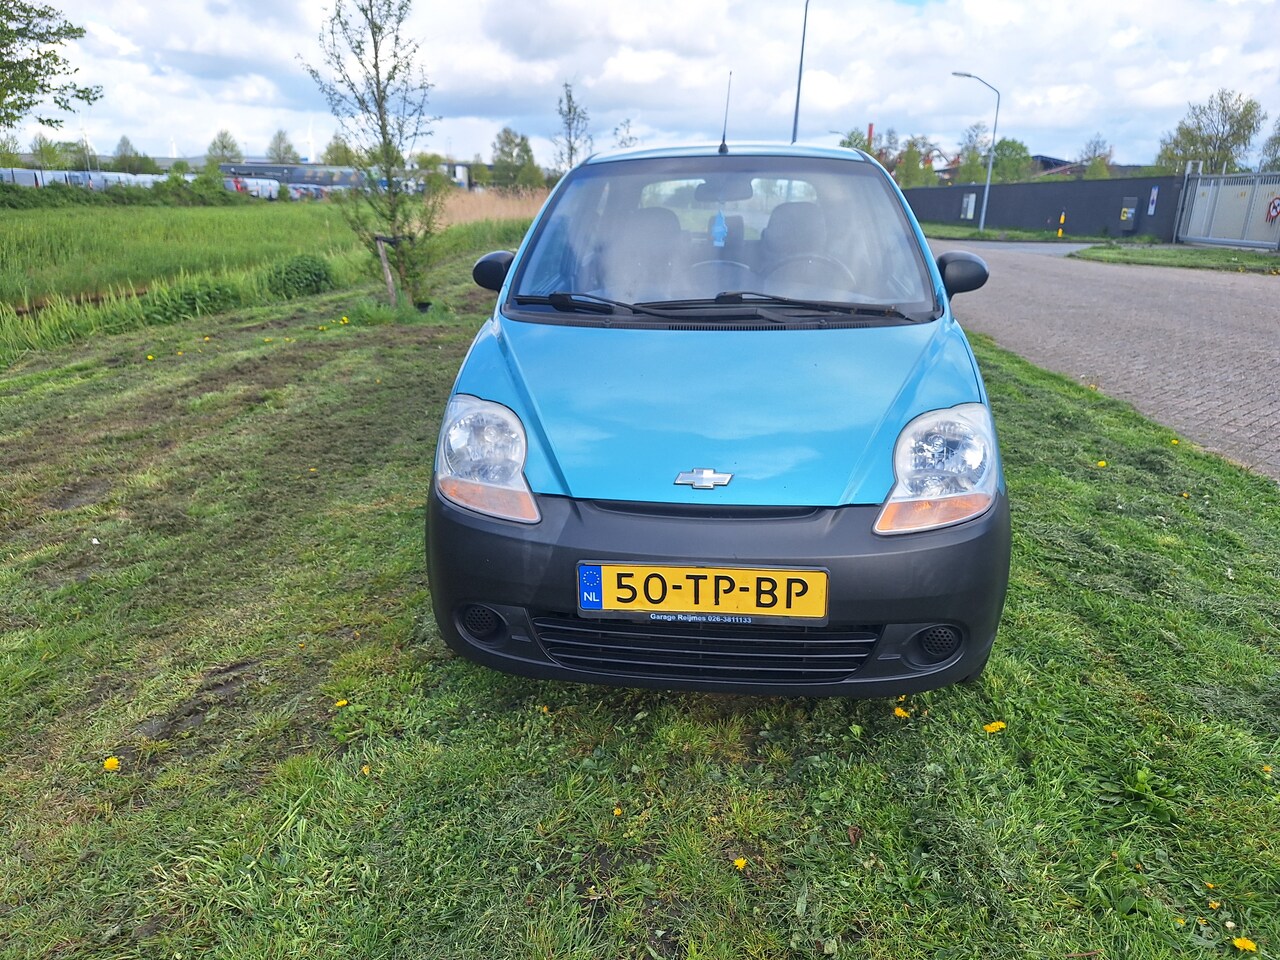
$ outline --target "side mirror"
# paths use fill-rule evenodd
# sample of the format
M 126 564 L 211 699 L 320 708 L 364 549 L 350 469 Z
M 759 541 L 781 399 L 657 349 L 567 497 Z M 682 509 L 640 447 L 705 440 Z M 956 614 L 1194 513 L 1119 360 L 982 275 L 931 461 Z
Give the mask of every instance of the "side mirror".
M 985 284 L 989 276 L 987 265 L 979 256 L 963 251 L 952 251 L 941 254 L 936 260 L 941 273 L 945 289 L 949 297 L 978 289 Z
M 485 255 L 476 262 L 472 270 L 473 279 L 480 287 L 497 292 L 501 289 L 514 258 L 514 254 L 509 251 L 496 251 Z

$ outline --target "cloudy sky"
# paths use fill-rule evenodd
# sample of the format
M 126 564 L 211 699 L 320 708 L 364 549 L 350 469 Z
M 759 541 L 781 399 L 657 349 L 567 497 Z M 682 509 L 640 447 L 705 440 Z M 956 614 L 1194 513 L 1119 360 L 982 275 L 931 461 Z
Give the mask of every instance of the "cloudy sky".
M 953 77 L 953 70 L 975 73 L 1001 91 L 999 134 L 1022 140 L 1033 153 L 1073 159 L 1096 132 L 1114 146 L 1116 163 L 1150 163 L 1161 139 L 1197 103 L 1222 86 L 1256 98 L 1270 115 L 1254 151 L 1280 115 L 1280 0 L 810 0 L 799 128 L 800 141 L 835 144 L 840 130 L 875 127 L 928 136 L 952 153 L 966 125 L 992 121 L 996 96 L 976 80 Z M 643 144 L 719 140 L 728 74 L 733 71 L 730 139 L 790 139 L 804 0 L 416 0 L 412 21 L 433 90 L 430 109 L 441 117 L 424 147 L 462 159 L 489 158 L 494 135 L 505 125 L 530 136 L 539 163 L 552 164 L 557 99 L 566 80 L 588 111 L 597 149 L 613 145 L 615 127 L 626 119 Z M 302 62 L 319 63 L 317 38 L 333 0 L 185 0 L 181 4 L 136 0 L 49 0 L 87 35 L 67 51 L 81 82 L 102 84 L 103 100 L 67 119 L 63 139 L 85 133 L 98 151 L 111 154 L 122 134 L 150 156 L 200 156 L 218 130 L 229 129 L 248 157 L 263 154 L 274 131 L 284 129 L 303 155 L 322 150 L 336 128 Z M 38 129 L 28 125 L 17 132 L 24 146 Z

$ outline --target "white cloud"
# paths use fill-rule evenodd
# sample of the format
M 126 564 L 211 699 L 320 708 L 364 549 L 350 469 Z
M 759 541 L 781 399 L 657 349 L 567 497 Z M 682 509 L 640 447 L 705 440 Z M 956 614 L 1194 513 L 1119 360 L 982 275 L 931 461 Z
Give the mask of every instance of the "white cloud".
M 812 0 L 800 121 L 800 139 L 834 143 L 833 131 L 875 125 L 905 135 L 924 132 L 951 150 L 967 124 L 991 121 L 995 97 L 975 81 L 951 77 L 955 69 L 978 74 L 1001 90 L 1000 133 L 1023 140 L 1032 152 L 1071 157 L 1095 131 L 1112 141 L 1119 162 L 1146 163 L 1153 158 L 1161 134 L 1173 128 L 1188 107 L 1223 86 L 1257 98 L 1273 118 L 1280 114 L 1280 72 L 1275 69 L 1274 28 L 1280 21 L 1278 0 L 1238 0 L 1228 8 L 1211 0 L 1083 0 L 1061 5 L 1037 0 L 865 0 L 857 4 Z M 506 124 L 530 136 L 540 161 L 549 164 L 561 83 L 569 81 L 591 114 L 597 145 L 608 146 L 614 125 L 626 117 L 645 140 L 718 140 L 726 79 L 733 70 L 730 137 L 789 139 L 803 4 L 800 0 L 652 0 L 643 4 L 581 0 L 473 0 L 469 4 L 417 4 L 413 24 L 434 89 L 431 109 L 443 116 L 428 146 L 464 157 L 489 154 L 493 136 Z M 302 0 L 187 0 L 182 19 L 160 15 L 144 0 L 62 0 L 61 10 L 88 35 L 68 51 L 81 82 L 103 84 L 104 99 L 74 119 L 98 143 L 115 143 L 123 133 L 149 154 L 167 154 L 171 138 L 186 153 L 199 153 L 218 129 L 228 127 L 250 154 L 263 150 L 274 130 L 284 127 L 297 144 L 310 124 L 321 147 L 336 127 L 298 59 L 318 63 L 317 39 L 329 5 Z

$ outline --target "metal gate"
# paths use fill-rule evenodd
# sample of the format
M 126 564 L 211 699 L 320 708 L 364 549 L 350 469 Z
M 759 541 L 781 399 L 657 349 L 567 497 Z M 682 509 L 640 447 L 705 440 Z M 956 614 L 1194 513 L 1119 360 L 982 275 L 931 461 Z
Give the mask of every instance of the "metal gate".
M 1176 241 L 1255 248 L 1280 251 L 1280 173 L 1255 174 L 1205 175 L 1188 173 L 1181 196 L 1182 209 L 1178 224 Z

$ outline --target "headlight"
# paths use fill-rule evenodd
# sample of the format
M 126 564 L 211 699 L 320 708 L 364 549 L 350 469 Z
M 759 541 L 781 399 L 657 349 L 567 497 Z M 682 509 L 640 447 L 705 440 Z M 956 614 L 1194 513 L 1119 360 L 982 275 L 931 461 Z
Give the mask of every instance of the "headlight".
M 894 534 L 934 529 L 977 517 L 990 508 L 995 498 L 999 478 L 994 426 L 987 406 L 974 403 L 926 413 L 909 422 L 897 439 L 894 452 L 895 485 L 874 526 L 875 533 Z
M 525 523 L 537 523 L 540 519 L 540 513 L 522 473 L 527 450 L 525 430 L 518 417 L 506 406 L 459 393 L 450 399 L 442 424 L 435 465 L 435 483 L 440 494 L 456 504 L 484 514 Z

